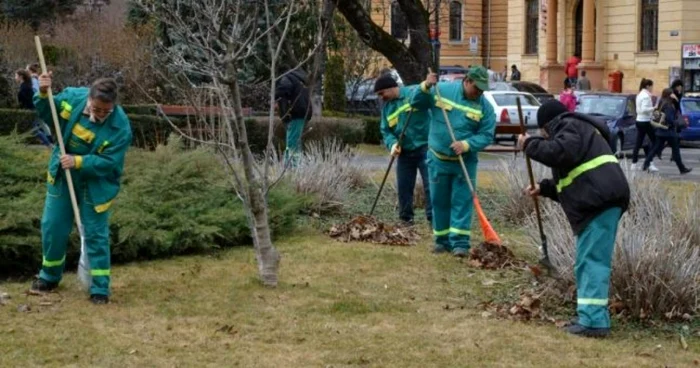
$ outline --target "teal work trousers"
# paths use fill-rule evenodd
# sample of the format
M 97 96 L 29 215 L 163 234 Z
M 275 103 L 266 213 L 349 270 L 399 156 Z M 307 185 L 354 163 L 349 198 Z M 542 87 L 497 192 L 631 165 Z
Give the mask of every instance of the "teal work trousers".
M 594 218 L 579 235 L 577 239 L 577 250 L 575 268 L 575 272 L 577 287 L 577 311 L 580 325 L 593 328 L 610 328 L 610 318 L 608 308 L 609 286 L 613 253 L 618 226 L 623 211 L 618 207 L 613 207 L 604 211 Z
M 470 246 L 471 227 L 473 208 L 473 197 L 465 178 L 459 161 L 444 161 L 437 158 L 433 153 L 428 152 L 428 167 L 430 182 L 430 193 L 433 210 L 433 230 L 435 243 L 450 251 L 457 249 L 469 250 Z M 476 186 L 476 173 L 478 161 L 464 161 L 472 183 Z
M 67 183 L 62 171 L 55 180 L 54 184 L 48 183 L 48 187 L 43 216 L 41 222 L 43 259 L 40 277 L 44 280 L 57 283 L 61 281 L 65 265 L 67 244 L 75 221 Z M 92 283 L 89 294 L 110 295 L 110 272 L 109 217 L 109 210 L 102 213 L 96 212 L 95 205 L 90 199 L 86 189 L 79 177 L 74 172 L 73 176 L 79 208 L 83 225 L 87 253 L 91 269 Z

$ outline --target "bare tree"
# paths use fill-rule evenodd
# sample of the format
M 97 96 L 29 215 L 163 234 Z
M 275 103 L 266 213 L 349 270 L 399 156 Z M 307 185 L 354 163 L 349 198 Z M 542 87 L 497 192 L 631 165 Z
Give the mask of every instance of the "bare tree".
M 333 28 L 333 18 L 338 0 L 323 0 L 323 7 L 321 13 L 321 22 L 319 23 L 318 38 L 318 44 L 321 46 L 315 54 L 312 69 L 309 80 L 309 86 L 312 92 L 311 95 L 312 108 L 314 116 L 320 116 L 322 111 L 323 96 L 322 95 L 322 77 L 324 74 L 327 57 L 327 42 Z
M 273 0 L 164 0 L 160 1 L 137 0 L 138 4 L 168 29 L 170 39 L 175 40 L 172 45 L 163 47 L 170 69 L 177 71 L 197 89 L 203 89 L 208 95 L 208 102 L 217 106 L 216 110 L 202 109 L 199 104 L 198 125 L 204 127 L 206 139 L 195 137 L 171 125 L 182 135 L 197 143 L 213 145 L 229 175 L 231 183 L 247 214 L 259 268 L 259 273 L 264 285 L 276 286 L 278 282 L 278 271 L 281 255 L 273 246 L 269 221 L 267 195 L 272 186 L 280 180 L 284 172 L 277 177 L 272 177 L 271 165 L 277 160 L 272 141 L 275 116 L 275 86 L 277 79 L 277 61 L 284 48 L 292 17 L 299 10 L 300 0 L 277 1 Z M 266 150 L 262 158 L 256 158 L 252 153 L 244 120 L 240 94 L 241 80 L 240 72 L 246 60 L 255 57 L 256 45 L 266 45 L 270 54 L 270 66 L 269 125 Z M 306 62 L 313 54 L 309 54 L 300 63 Z M 198 85 L 194 80 L 207 82 Z

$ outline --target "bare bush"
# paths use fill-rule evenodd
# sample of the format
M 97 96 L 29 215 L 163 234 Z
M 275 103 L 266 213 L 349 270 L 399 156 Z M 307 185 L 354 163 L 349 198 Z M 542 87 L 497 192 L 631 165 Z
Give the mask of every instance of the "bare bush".
M 499 218 L 518 225 L 522 224 L 534 211 L 533 199 L 523 194 L 523 189 L 530 184 L 525 161 L 521 158 L 514 158 L 509 160 L 499 160 L 500 169 L 494 179 L 494 187 L 497 188 L 497 197 L 489 196 L 485 197 L 493 203 Z M 544 178 L 551 176 L 550 171 L 547 167 L 533 161 L 532 163 L 535 180 L 539 181 Z
M 322 141 L 316 141 L 306 144 L 305 150 L 297 168 L 286 173 L 285 178 L 293 187 L 297 194 L 310 196 L 313 200 L 311 209 L 318 212 L 334 211 L 339 209 L 348 202 L 351 190 L 364 186 L 368 180 L 368 172 L 357 156 L 356 150 L 335 139 L 326 139 Z M 277 164 L 271 174 L 277 177 L 285 170 L 285 163 L 283 159 L 277 159 Z
M 677 198 L 669 191 L 661 178 L 626 171 L 631 188 L 632 194 L 630 209 L 623 216 L 619 224 L 611 280 L 611 300 L 622 302 L 626 311 L 633 317 L 642 318 L 652 316 L 672 318 L 697 311 L 700 294 L 700 246 L 697 242 L 698 214 L 697 207 L 673 205 Z M 567 283 L 573 283 L 575 279 L 573 272 L 576 254 L 575 239 L 561 206 L 551 201 L 544 201 L 544 230 L 549 239 L 549 249 L 551 261 Z M 540 240 L 535 218 L 530 216 L 527 227 L 532 245 L 539 246 Z M 696 187 L 690 197 L 697 201 L 700 191 Z

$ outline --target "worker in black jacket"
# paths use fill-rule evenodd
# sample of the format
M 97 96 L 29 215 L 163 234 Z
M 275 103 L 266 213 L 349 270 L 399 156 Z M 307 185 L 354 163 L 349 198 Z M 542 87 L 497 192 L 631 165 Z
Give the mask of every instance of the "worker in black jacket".
M 310 99 L 306 73 L 299 69 L 295 69 L 284 74 L 276 84 L 275 93 L 275 97 L 280 117 L 285 125 L 287 131 L 286 136 L 285 165 L 292 167 L 296 167 L 301 153 L 301 138 L 305 123 L 311 118 L 311 112 Z
M 519 144 L 528 156 L 552 169 L 553 178 L 543 180 L 537 185 L 525 189 L 530 196 L 544 196 L 560 203 L 577 238 L 577 253 L 575 267 L 578 321 L 568 327 L 568 333 L 592 337 L 603 337 L 608 335 L 610 330 L 610 319 L 607 307 L 612 258 L 619 220 L 629 206 L 630 190 L 627 180 L 609 145 L 610 133 L 604 122 L 586 115 L 568 112 L 565 106 L 556 100 L 550 100 L 541 106 L 537 113 L 538 124 L 544 137 L 532 137 L 526 134 L 519 137 Z

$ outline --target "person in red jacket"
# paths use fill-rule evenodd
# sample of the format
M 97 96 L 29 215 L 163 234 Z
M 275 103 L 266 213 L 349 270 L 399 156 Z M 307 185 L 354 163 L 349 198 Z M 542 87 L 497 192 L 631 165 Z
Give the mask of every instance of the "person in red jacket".
M 580 54 L 576 53 L 568 59 L 565 65 L 565 71 L 567 78 L 570 82 L 571 86 L 575 86 L 577 82 L 578 78 L 578 65 L 581 61 Z

